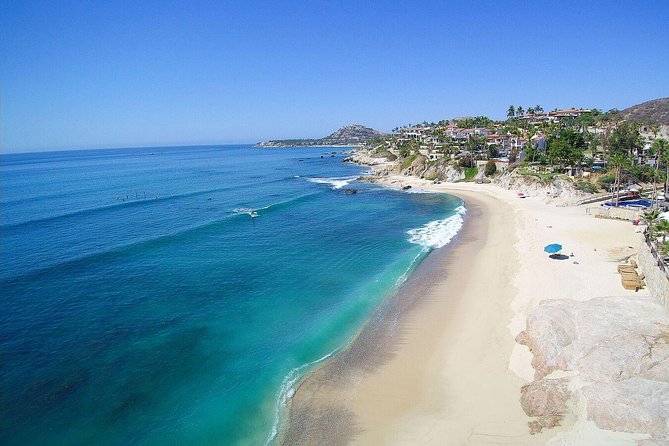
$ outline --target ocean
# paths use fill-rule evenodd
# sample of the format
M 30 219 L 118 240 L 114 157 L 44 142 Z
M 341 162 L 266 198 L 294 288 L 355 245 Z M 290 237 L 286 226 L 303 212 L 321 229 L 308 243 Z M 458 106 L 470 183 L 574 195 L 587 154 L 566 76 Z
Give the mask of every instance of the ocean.
M 363 167 L 344 163 L 341 148 L 261 149 L 250 146 L 207 146 L 97 150 L 1 155 L 0 378 L 0 443 L 27 445 L 110 445 L 143 444 L 254 445 L 273 444 L 285 420 L 284 408 L 299 378 L 348 344 L 376 308 L 395 290 L 431 250 L 446 245 L 461 227 L 465 211 L 461 199 L 445 194 L 399 192 L 356 180 L 364 171 Z

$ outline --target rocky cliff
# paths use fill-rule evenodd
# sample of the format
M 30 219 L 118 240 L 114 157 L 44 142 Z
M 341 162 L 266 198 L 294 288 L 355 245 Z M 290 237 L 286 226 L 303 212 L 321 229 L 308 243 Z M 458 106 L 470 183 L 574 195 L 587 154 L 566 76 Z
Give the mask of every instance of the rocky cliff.
M 361 148 L 344 160 L 360 164 L 373 166 L 374 175 L 369 179 L 373 181 L 374 177 L 394 175 L 414 176 L 419 178 L 444 182 L 453 182 L 465 180 L 465 170 L 447 157 L 431 161 L 421 155 L 414 155 L 400 159 L 388 152 L 377 153 L 370 149 Z M 560 205 L 571 204 L 592 195 L 577 189 L 575 183 L 569 179 L 557 178 L 549 183 L 532 176 L 522 175 L 512 172 L 494 176 L 490 179 L 485 177 L 482 167 L 476 177 L 476 181 L 492 182 L 503 188 L 522 192 L 527 196 L 540 197 L 543 201 Z

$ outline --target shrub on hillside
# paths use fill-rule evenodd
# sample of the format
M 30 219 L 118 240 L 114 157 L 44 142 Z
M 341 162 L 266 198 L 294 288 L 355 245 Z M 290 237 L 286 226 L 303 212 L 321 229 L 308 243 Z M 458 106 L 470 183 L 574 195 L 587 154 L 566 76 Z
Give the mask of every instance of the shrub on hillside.
M 484 173 L 486 176 L 491 176 L 495 174 L 497 170 L 496 164 L 493 160 L 489 160 L 486 164 L 485 166 Z
M 611 190 L 611 186 L 615 181 L 615 173 L 611 172 L 610 172 L 600 176 L 597 181 L 598 181 L 600 188 L 609 191 Z
M 576 189 L 584 192 L 591 193 L 595 193 L 598 191 L 598 187 L 594 184 L 588 181 L 578 181 L 576 185 Z
M 651 166 L 643 164 L 645 165 L 634 165 L 627 169 L 627 172 L 631 180 L 635 182 L 652 182 L 655 172 Z

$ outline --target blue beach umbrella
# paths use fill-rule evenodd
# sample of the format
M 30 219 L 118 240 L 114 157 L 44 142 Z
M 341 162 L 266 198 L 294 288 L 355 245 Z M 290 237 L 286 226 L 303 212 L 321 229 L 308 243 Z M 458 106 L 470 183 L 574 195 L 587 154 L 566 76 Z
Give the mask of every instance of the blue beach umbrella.
M 550 254 L 554 254 L 562 250 L 562 245 L 556 243 L 554 244 L 550 244 L 546 246 L 545 245 L 544 251 Z

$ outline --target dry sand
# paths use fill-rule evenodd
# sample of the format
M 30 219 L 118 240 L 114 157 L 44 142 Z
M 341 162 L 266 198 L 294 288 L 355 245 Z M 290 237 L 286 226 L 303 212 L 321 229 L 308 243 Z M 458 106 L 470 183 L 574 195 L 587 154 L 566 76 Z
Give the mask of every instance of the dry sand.
M 464 184 L 433 185 L 413 177 L 388 177 L 383 182 L 396 187 L 403 185 L 448 192 L 463 198 L 468 209 L 465 226 L 451 246 L 431 254 L 402 290 L 385 305 L 349 349 L 309 376 L 298 389 L 292 403 L 290 425 L 285 438 L 285 444 L 436 445 L 485 444 L 628 444 L 635 436 L 604 432 L 586 420 L 580 407 L 560 427 L 530 436 L 527 426 L 529 419 L 519 406 L 520 387 L 532 379 L 531 356 L 527 348 L 515 343 L 514 338 L 525 326 L 526 314 L 543 299 L 567 297 L 580 300 L 633 293 L 622 289 L 616 270 L 616 260 L 629 256 L 641 240 L 631 223 L 596 219 L 586 215 L 584 207 L 559 208 L 544 204 L 537 196 L 519 200 L 513 192 L 490 185 Z M 543 245 L 556 242 L 564 245 L 564 253 L 574 255 L 564 260 L 551 260 L 543 251 Z

